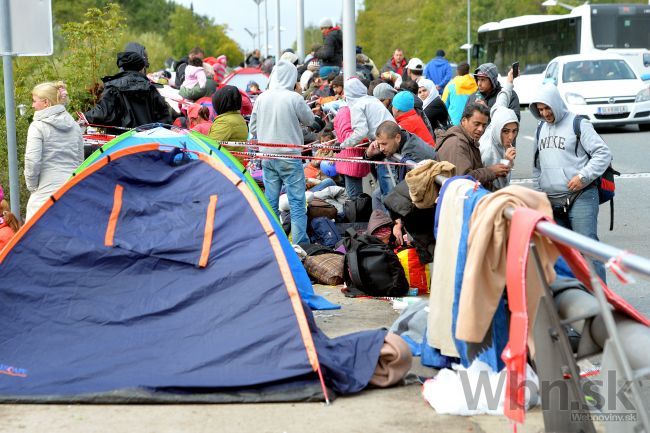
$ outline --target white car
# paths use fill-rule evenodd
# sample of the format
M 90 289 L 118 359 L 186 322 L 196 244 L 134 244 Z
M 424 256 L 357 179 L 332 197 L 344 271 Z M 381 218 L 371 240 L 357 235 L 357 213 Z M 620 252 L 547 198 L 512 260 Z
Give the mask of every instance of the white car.
M 646 74 L 640 77 L 625 59 L 619 55 L 605 52 L 601 53 L 593 53 L 555 57 L 548 65 L 544 73 L 544 82 L 552 82 L 557 86 L 562 97 L 571 112 L 588 117 L 594 125 L 607 126 L 638 124 L 641 131 L 650 131 L 650 80 L 650 75 Z

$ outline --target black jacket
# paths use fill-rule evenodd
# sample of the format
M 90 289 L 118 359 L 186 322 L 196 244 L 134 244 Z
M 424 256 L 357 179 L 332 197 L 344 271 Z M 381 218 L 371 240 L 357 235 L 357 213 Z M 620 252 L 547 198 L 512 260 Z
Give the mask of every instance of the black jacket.
M 424 110 L 424 112 L 434 130 L 439 129 L 447 130 L 451 126 L 448 111 L 445 104 L 440 97 L 436 97 Z
M 435 207 L 427 209 L 420 209 L 413 205 L 406 181 L 402 181 L 386 196 L 383 202 L 393 220 L 401 219 L 405 229 L 411 236 L 419 258 L 420 262 L 424 264 L 432 262 L 435 246 L 435 240 L 433 233 Z
M 252 54 L 248 54 L 250 55 L 246 58 L 245 65 L 248 67 L 259 67 L 261 66 L 261 62 L 259 57 L 256 57 Z
M 323 46 L 315 53 L 315 57 L 321 61 L 321 66 L 342 66 L 343 56 L 343 39 L 342 32 L 339 28 L 335 28 L 326 34 L 323 39 Z
M 174 83 L 176 88 L 180 88 L 185 79 L 185 71 L 187 64 L 188 66 L 189 61 L 188 57 L 183 57 L 176 63 L 175 68 L 175 83 Z
M 496 101 L 497 96 L 501 90 L 501 85 L 499 84 L 494 87 L 492 92 L 487 95 L 482 93 L 478 91 L 471 95 L 468 99 L 467 104 L 471 103 L 477 100 L 479 93 L 483 99 L 484 99 L 491 110 Z M 518 96 L 513 89 L 510 102 L 508 108 L 512 109 L 515 113 L 518 119 L 521 120 L 520 109 L 520 104 Z
M 95 107 L 85 113 L 87 120 L 93 124 L 131 128 L 155 122 L 168 124 L 172 121 L 170 108 L 164 99 L 149 80 L 139 72 L 133 71 L 123 71 L 113 76 L 103 77 L 105 86 L 100 100 Z

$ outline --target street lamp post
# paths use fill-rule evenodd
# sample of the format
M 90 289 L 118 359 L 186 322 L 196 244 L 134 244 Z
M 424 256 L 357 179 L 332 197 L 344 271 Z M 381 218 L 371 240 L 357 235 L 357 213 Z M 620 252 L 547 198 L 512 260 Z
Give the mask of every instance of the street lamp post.
M 467 46 L 468 44 L 467 53 L 467 63 L 471 65 L 471 0 L 467 0 Z
M 342 13 L 343 17 L 343 59 L 344 79 L 348 79 L 351 77 L 356 75 L 356 33 L 355 10 L 355 0 L 343 0 L 343 9 Z
M 276 8 L 276 33 L 275 37 L 276 47 L 275 46 L 276 60 L 275 58 L 276 64 L 279 60 L 281 55 L 281 46 L 280 13 L 280 0 L 275 0 Z
M 260 5 L 263 0 L 252 0 L 256 3 L 257 7 L 257 47 L 254 47 L 259 49 L 261 45 L 261 35 L 260 14 Z
M 268 10 L 267 5 L 268 1 L 266 0 L 264 1 L 265 17 L 265 36 L 264 53 L 264 57 L 267 58 L 269 54 L 268 51 L 269 42 L 268 37 L 269 26 L 268 25 Z
M 562 7 L 568 10 L 573 10 L 574 6 L 569 5 L 555 0 L 547 0 L 542 3 L 542 6 L 547 7 L 561 6 Z
M 304 58 L 305 49 L 304 44 L 304 0 L 297 0 L 297 51 L 296 53 L 301 63 Z

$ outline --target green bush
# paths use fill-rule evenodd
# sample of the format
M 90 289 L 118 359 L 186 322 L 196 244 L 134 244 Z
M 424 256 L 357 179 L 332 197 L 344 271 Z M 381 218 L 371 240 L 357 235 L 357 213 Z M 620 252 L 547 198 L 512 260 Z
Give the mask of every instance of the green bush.
M 63 80 L 66 84 L 70 100 L 68 107 L 69 112 L 86 111 L 96 103 L 99 93 L 102 77 L 117 73 L 116 54 L 122 51 L 127 42 L 136 41 L 147 48 L 151 71 L 163 69 L 164 61 L 170 56 L 180 57 L 186 55 L 189 49 L 197 45 L 202 46 L 209 55 L 227 54 L 232 65 L 243 61 L 241 51 L 235 42 L 226 35 L 224 26 L 217 25 L 209 18 L 196 15 L 189 9 L 164 0 L 146 0 L 135 0 L 111 2 L 104 0 L 78 0 L 72 7 L 66 2 L 53 2 L 55 51 L 52 57 L 19 57 L 13 59 L 14 75 L 14 89 L 16 105 L 23 105 L 27 108 L 24 116 L 17 114 L 16 129 L 21 190 L 21 207 L 23 216 L 29 194 L 25 186 L 22 174 L 27 131 L 33 115 L 31 93 L 34 86 L 42 82 Z M 9 200 L 8 160 L 6 138 L 6 122 L 4 97 L 0 97 L 0 181 Z M 4 90 L 0 82 L 0 90 L 4 96 Z

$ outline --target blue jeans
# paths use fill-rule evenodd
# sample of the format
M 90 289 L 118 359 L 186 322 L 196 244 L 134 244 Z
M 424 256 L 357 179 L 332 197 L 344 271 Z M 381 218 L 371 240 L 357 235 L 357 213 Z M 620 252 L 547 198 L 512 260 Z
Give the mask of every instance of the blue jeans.
M 356 199 L 363 191 L 363 178 L 353 177 L 345 175 L 344 177 L 345 181 L 345 187 L 348 197 L 352 200 Z
M 396 173 L 392 166 L 384 165 L 378 165 L 376 171 L 377 169 L 377 179 L 381 192 L 384 197 L 388 195 L 391 192 L 398 182 L 398 178 Z
M 598 241 L 599 239 L 597 233 L 598 222 L 599 202 L 598 189 L 594 186 L 590 186 L 576 199 L 568 214 L 568 218 L 556 218 L 556 222 L 560 225 L 573 231 Z M 597 260 L 592 260 L 596 272 L 603 281 L 606 281 L 606 271 L 603 263 Z
M 381 192 L 381 190 L 378 186 L 373 192 L 371 196 L 372 198 L 372 207 L 373 211 L 376 210 L 380 210 L 388 214 L 388 212 L 384 205 L 383 206 L 383 201 L 384 197 Z
M 291 235 L 293 244 L 306 243 L 310 241 L 306 234 L 307 226 L 306 203 L 305 196 L 306 186 L 303 168 L 302 164 L 300 160 L 289 160 L 280 159 L 276 160 L 265 160 L 262 162 L 263 174 L 263 181 L 265 189 L 265 195 L 271 207 L 276 214 L 279 215 L 279 211 L 278 207 L 280 194 L 283 184 L 287 192 L 291 216 Z
M 311 192 L 317 192 L 331 186 L 336 186 L 336 184 L 333 179 L 329 178 L 327 178 L 321 181 L 321 182 L 310 189 Z

